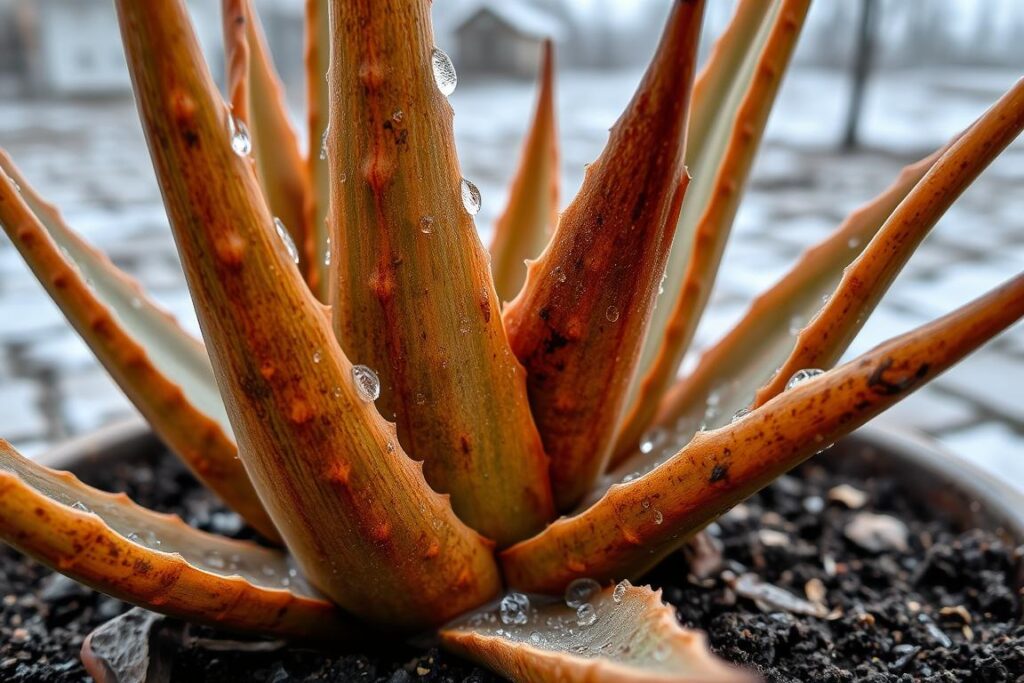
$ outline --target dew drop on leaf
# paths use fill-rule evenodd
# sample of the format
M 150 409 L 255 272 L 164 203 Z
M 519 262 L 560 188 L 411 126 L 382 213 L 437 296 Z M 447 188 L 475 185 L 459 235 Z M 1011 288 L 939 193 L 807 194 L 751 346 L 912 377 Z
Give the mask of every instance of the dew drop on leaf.
M 276 231 L 284 246 L 290 258 L 295 264 L 299 264 L 299 254 L 295 244 L 291 236 L 283 222 L 278 217 L 274 217 L 274 223 Z
M 420 219 L 419 227 L 420 231 L 424 234 L 430 234 L 433 232 L 435 219 L 431 216 L 427 215 Z
M 628 585 L 627 581 L 622 581 L 617 584 L 613 590 L 613 594 L 612 595 L 613 601 L 617 604 L 621 603 L 625 595 Z
M 619 318 L 619 310 L 616 306 L 612 305 L 606 309 L 605 314 L 606 319 L 610 322 L 616 322 Z
M 529 599 L 526 595 L 519 593 L 510 593 L 502 598 L 499 609 L 501 621 L 507 625 L 522 625 L 528 623 L 530 604 Z
M 237 155 L 244 157 L 250 154 L 252 147 L 252 143 L 248 128 L 244 122 L 231 114 L 228 119 L 229 125 L 230 143 L 233 150 Z
M 598 616 L 596 611 L 592 604 L 586 603 L 581 605 L 577 609 L 577 613 L 576 620 L 578 625 L 585 627 L 593 625 L 597 621 Z
M 83 512 L 91 512 L 90 508 L 80 501 L 76 501 L 70 506 L 74 509 Z
M 824 374 L 824 370 L 811 368 L 812 369 L 802 369 L 793 374 L 786 384 L 786 390 L 789 390 L 808 380 Z
M 434 48 L 431 55 L 431 62 L 432 70 L 435 82 L 441 94 L 447 97 L 453 93 L 457 84 L 457 75 L 453 64 L 450 58 L 445 52 L 438 48 Z
M 373 402 L 380 396 L 380 383 L 377 374 L 370 368 L 364 365 L 354 365 L 351 369 L 354 385 L 359 396 L 364 402 Z
M 567 606 L 572 608 L 576 608 L 588 602 L 596 594 L 600 591 L 600 585 L 596 580 L 588 578 L 581 578 L 573 581 L 567 586 L 564 595 L 564 599 Z
M 461 181 L 461 196 L 463 205 L 465 209 L 471 216 L 475 216 L 479 211 L 481 207 L 481 197 L 479 189 L 471 182 L 464 178 Z

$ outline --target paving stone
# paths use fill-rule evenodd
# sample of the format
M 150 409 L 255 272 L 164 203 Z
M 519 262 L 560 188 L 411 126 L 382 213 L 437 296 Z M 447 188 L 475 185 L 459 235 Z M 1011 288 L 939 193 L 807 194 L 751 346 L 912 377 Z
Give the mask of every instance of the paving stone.
M 886 421 L 903 427 L 931 433 L 947 432 L 977 423 L 979 417 L 976 409 L 972 403 L 964 399 L 946 394 L 936 387 L 929 385 L 924 387 L 885 412 Z
M 49 427 L 41 406 L 43 390 L 39 383 L 28 379 L 8 378 L 0 381 L 0 437 L 17 444 L 28 441 L 41 439 L 47 436 Z
M 1024 403 L 1022 399 L 1024 372 L 1024 365 L 1018 360 L 995 353 L 978 353 L 966 358 L 945 374 L 934 380 L 935 385 L 970 400 L 994 414 L 1015 421 L 1019 427 L 1024 425 Z
M 1021 445 L 1024 440 L 1024 435 L 999 422 L 986 422 L 958 431 L 941 435 L 940 441 L 951 450 L 987 470 L 1003 481 L 1013 483 L 1019 486 L 1024 482 L 1024 460 L 1021 456 Z

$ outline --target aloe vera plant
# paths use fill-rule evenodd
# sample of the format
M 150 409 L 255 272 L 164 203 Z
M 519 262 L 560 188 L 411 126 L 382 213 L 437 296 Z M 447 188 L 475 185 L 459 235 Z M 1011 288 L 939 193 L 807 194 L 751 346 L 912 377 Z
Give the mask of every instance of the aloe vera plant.
M 183 1 L 116 0 L 140 116 L 205 341 L 191 339 L 107 259 L 84 243 L 33 189 L 6 154 L 0 154 L 0 224 L 67 317 L 171 449 L 269 543 L 265 546 L 215 537 L 31 462 L 0 441 L 0 539 L 85 584 L 156 612 L 245 632 L 341 643 L 365 636 L 365 626 L 409 634 L 437 628 L 441 644 L 519 681 L 734 681 L 749 677 L 711 656 L 700 635 L 681 628 L 653 590 L 628 584 L 733 505 L 914 391 L 1024 315 L 1024 275 L 932 322 L 833 368 L 911 253 L 953 201 L 1024 127 L 1024 82 L 1019 82 L 947 146 L 916 164 L 801 258 L 681 380 L 675 377 L 708 297 L 766 121 L 808 8 L 809 0 L 743 0 L 699 75 L 695 66 L 703 2 L 677 0 L 647 72 L 572 204 L 557 217 L 557 152 L 551 48 L 547 47 L 537 108 L 509 203 L 488 256 L 473 226 L 480 193 L 460 173 L 447 97 L 456 84 L 452 64 L 432 40 L 429 0 L 307 0 L 308 152 L 300 151 L 251 0 L 223 0 L 229 97 L 218 92 L 201 56 Z

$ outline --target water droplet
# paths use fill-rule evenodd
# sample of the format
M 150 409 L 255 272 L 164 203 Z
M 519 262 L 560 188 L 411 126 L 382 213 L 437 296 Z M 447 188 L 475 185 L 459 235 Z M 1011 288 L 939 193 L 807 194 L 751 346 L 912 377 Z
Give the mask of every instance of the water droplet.
M 422 392 L 418 392 L 415 396 L 415 403 L 418 405 L 424 405 L 426 402 L 426 396 Z
M 795 315 L 790 318 L 789 325 L 789 332 L 791 336 L 797 336 L 801 331 L 803 326 L 803 322 L 802 317 L 798 315 Z
M 433 217 L 434 216 L 426 215 L 420 219 L 419 226 L 421 233 L 426 234 L 430 234 L 433 232 L 435 220 Z
M 322 351 L 318 350 L 316 351 L 315 351 L 312 358 L 313 362 L 318 364 L 322 361 L 323 357 Z
M 648 431 L 641 437 L 640 450 L 642 454 L 650 454 L 656 449 L 664 445 L 668 435 L 666 431 L 659 426 Z
M 543 641 L 543 637 L 541 635 L 539 631 L 533 631 L 530 635 L 530 640 L 532 644 L 539 645 Z
M 461 197 L 464 208 L 471 216 L 475 216 L 479 211 L 481 207 L 481 197 L 479 189 L 471 182 L 464 178 L 461 181 Z
M 815 369 L 802 369 L 793 374 L 786 384 L 786 390 L 789 390 L 808 380 L 824 374 L 824 371 L 820 369 Z
M 74 509 L 83 512 L 91 512 L 90 508 L 80 501 L 76 501 L 70 506 Z
M 826 294 L 822 296 L 822 303 L 824 304 L 828 304 L 831 298 L 831 294 Z
M 393 453 L 395 450 L 395 443 L 389 440 L 386 444 L 386 449 L 388 453 Z
M 362 400 L 366 402 L 373 402 L 380 396 L 380 384 L 379 379 L 375 372 L 370 368 L 364 365 L 354 365 L 351 372 L 357 393 Z
M 502 622 L 507 625 L 522 625 L 527 623 L 529 619 L 530 602 L 526 595 L 519 593 L 511 593 L 502 598 L 500 605 L 500 617 Z
M 335 386 L 332 391 L 332 395 L 336 398 L 340 398 L 342 394 L 342 388 L 339 386 Z
M 552 272 L 553 275 L 559 283 L 565 283 L 567 279 L 567 276 L 561 266 L 556 266 Z
M 663 523 L 664 519 L 663 513 L 659 510 L 655 509 L 654 514 L 653 520 L 656 525 L 660 525 Z
M 580 605 L 577 609 L 576 623 L 580 626 L 586 627 L 592 625 L 597 621 L 598 615 L 593 605 L 587 603 Z
M 855 249 L 859 247 L 862 241 L 857 237 L 850 237 L 847 243 L 850 249 Z
M 588 602 L 594 595 L 600 591 L 600 585 L 596 580 L 588 578 L 581 578 L 573 581 L 568 585 L 565 591 L 564 596 L 565 603 L 569 607 L 575 608 Z
M 392 114 L 392 119 L 396 124 L 402 121 L 404 117 L 404 112 L 400 109 L 396 109 Z
M 229 125 L 230 143 L 233 150 L 237 155 L 244 157 L 249 155 L 252 147 L 252 143 L 248 128 L 242 120 L 236 118 L 233 114 L 229 114 Z
M 616 306 L 612 305 L 606 309 L 605 314 L 606 319 L 610 322 L 616 322 L 619 317 L 619 310 Z
M 321 144 L 320 148 L 319 157 L 322 160 L 326 160 L 328 155 L 328 141 L 329 129 L 326 127 L 322 134 L 321 139 Z
M 278 217 L 274 217 L 274 223 L 276 231 L 284 246 L 289 256 L 295 264 L 299 264 L 299 254 L 295 244 L 291 236 L 283 222 Z
M 734 423 L 741 419 L 750 413 L 750 409 L 745 407 L 737 410 L 732 417 L 730 423 Z
M 324 260 L 324 264 L 327 268 L 331 265 L 332 259 L 331 244 L 331 240 L 329 236 L 328 236 L 325 243 Z
M 614 587 L 612 596 L 613 600 L 616 604 L 621 603 L 625 595 L 627 589 L 629 585 L 627 581 L 621 581 Z
M 453 93 L 457 84 L 457 76 L 455 68 L 450 58 L 445 52 L 438 48 L 434 48 L 431 55 L 431 64 L 435 82 L 441 94 L 447 97 Z

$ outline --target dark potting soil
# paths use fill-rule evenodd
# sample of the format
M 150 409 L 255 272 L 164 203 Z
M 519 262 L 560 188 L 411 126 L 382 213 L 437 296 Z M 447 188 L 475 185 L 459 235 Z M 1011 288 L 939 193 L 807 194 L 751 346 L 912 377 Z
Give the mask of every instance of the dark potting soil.
M 769 681 L 801 682 L 1024 681 L 1024 627 L 1021 623 L 1021 598 L 1013 580 L 1021 553 L 986 531 L 954 529 L 905 495 L 894 481 L 840 479 L 811 463 L 736 508 L 709 529 L 720 554 L 706 548 L 693 563 L 678 555 L 665 561 L 647 578 L 677 609 L 682 624 L 706 630 L 711 645 L 720 656 L 753 669 Z M 81 642 L 92 629 L 129 608 L 124 603 L 92 592 L 5 547 L 0 547 L 0 682 L 67 683 L 89 680 L 77 658 Z M 203 647 L 177 648 L 172 681 L 232 683 L 283 683 L 292 681 L 381 682 L 480 682 L 501 680 L 475 665 L 437 650 L 419 650 L 390 641 L 372 651 L 327 653 L 294 645 L 264 652 L 214 651 Z M 114 491 L 125 490 L 135 501 L 157 510 L 177 512 L 196 527 L 237 537 L 249 535 L 237 518 L 202 489 L 175 459 L 155 454 L 148 469 L 134 464 L 107 468 L 89 483 Z M 192 633 L 208 638 L 217 634 L 202 628 Z

